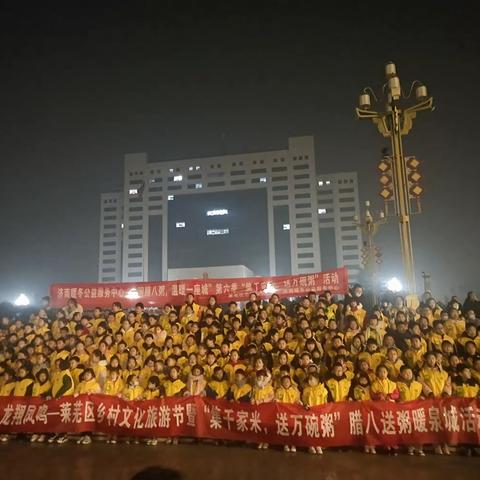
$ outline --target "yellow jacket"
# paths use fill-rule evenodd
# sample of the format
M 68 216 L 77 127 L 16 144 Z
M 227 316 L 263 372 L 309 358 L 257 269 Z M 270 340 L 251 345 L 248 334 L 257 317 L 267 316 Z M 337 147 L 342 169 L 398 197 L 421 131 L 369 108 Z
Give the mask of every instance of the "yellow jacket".
M 108 380 L 106 381 L 104 385 L 103 392 L 107 395 L 118 396 L 116 395 L 122 394 L 121 393 L 125 387 L 123 379 L 120 376 L 116 381 Z
M 479 391 L 479 385 L 472 381 L 473 382 L 467 383 L 463 383 L 459 384 L 455 383 L 453 385 L 453 395 L 464 398 L 477 398 Z
M 2 387 L 0 389 L 0 396 L 10 396 L 14 390 L 15 388 L 16 383 L 17 382 L 13 381 L 2 385 Z
M 447 372 L 443 370 L 439 370 L 438 368 L 425 367 L 421 369 L 419 374 L 418 379 L 422 384 L 426 395 L 433 393 L 434 397 L 440 397 L 444 393 L 451 394 L 451 384 L 449 376 Z
M 370 389 L 369 385 L 365 387 L 361 385 L 356 385 L 354 388 L 353 392 L 353 396 L 354 400 L 359 401 L 366 401 L 371 400 Z
M 309 386 L 305 387 L 303 391 L 302 398 L 303 403 L 307 406 L 311 407 L 321 405 L 327 403 L 328 393 L 327 389 L 325 388 L 324 384 L 320 383 L 313 387 Z
M 281 403 L 285 403 L 294 404 L 300 402 L 300 391 L 293 385 L 288 388 L 281 386 L 275 391 L 275 399 Z
M 253 391 L 253 398 L 256 402 L 263 403 L 271 401 L 275 398 L 275 393 L 272 385 L 270 384 L 269 384 L 261 388 L 254 386 Z
M 397 381 L 397 387 L 399 391 L 400 397 L 400 401 L 404 402 L 409 401 L 417 400 L 421 396 L 422 392 L 422 384 L 415 380 L 413 380 L 408 384 L 402 381 Z
M 52 380 L 52 397 L 57 398 L 62 396 L 73 395 L 74 391 L 74 381 L 71 373 L 68 369 L 54 373 Z
M 135 387 L 126 386 L 123 391 L 122 393 L 124 397 L 128 400 L 138 400 L 142 397 L 143 393 L 143 388 L 139 385 Z
M 229 390 L 228 383 L 226 380 L 221 381 L 215 380 L 213 380 L 208 383 L 207 387 L 215 393 L 215 398 L 219 399 L 220 398 L 224 398 Z
M 338 402 L 347 400 L 351 385 L 351 381 L 346 378 L 337 379 L 335 378 L 331 378 L 327 380 L 326 385 L 333 401 Z
M 33 391 L 34 380 L 31 378 L 24 378 L 22 379 L 17 381 L 14 388 L 13 393 L 14 396 L 31 396 L 31 395 Z
M 154 390 L 146 389 L 144 392 L 143 398 L 146 400 L 152 400 L 156 398 L 159 398 L 160 394 L 159 390 Z
M 48 395 L 51 392 L 52 386 L 51 382 L 49 380 L 42 384 L 41 385 L 38 381 L 34 383 L 32 396 L 35 397 L 44 397 Z
M 178 396 L 181 392 L 186 386 L 186 384 L 179 379 L 178 379 L 174 381 L 170 380 L 166 380 L 164 383 L 165 396 L 168 397 Z
M 92 379 L 88 381 L 81 381 L 76 388 L 76 393 L 81 394 L 87 394 L 100 393 L 101 389 L 99 384 L 94 377 L 93 379 Z

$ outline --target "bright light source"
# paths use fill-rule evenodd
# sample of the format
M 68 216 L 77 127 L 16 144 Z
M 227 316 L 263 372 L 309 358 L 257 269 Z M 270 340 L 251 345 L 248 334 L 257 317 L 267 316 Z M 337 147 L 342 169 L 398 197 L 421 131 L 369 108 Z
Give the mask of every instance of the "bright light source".
M 185 228 L 185 222 L 176 222 L 176 228 Z
M 323 186 L 324 184 L 324 182 L 323 181 L 319 181 L 318 184 L 319 186 Z
M 392 278 L 386 282 L 387 289 L 393 293 L 397 293 L 403 290 L 403 286 L 399 279 L 395 277 Z
M 168 195 L 168 201 L 174 200 L 174 195 Z
M 228 215 L 228 209 L 214 209 L 216 210 L 211 210 L 207 211 L 207 216 L 217 216 Z
M 327 212 L 326 208 L 318 208 L 318 214 L 323 215 L 321 214 L 326 214 Z
M 177 175 L 173 177 L 174 182 L 178 182 L 183 180 L 183 176 L 181 175 Z
M 138 194 L 138 189 L 134 188 L 130 189 L 129 188 L 129 193 L 130 195 L 134 195 Z
M 22 293 L 17 298 L 14 303 L 17 306 L 27 306 L 30 304 L 30 300 L 29 299 L 26 295 Z
M 329 180 L 325 181 L 326 186 L 327 185 L 330 185 L 331 181 L 330 183 L 330 180 Z
M 265 177 L 261 177 L 260 179 L 260 183 L 265 183 L 267 182 L 267 178 Z
M 207 236 L 216 235 L 222 235 L 229 234 L 229 230 L 228 228 L 226 229 L 208 229 L 206 232 Z
M 192 166 L 191 165 L 188 169 L 189 171 L 193 171 L 194 167 Z
M 136 288 L 132 288 L 126 293 L 125 298 L 130 299 L 138 299 L 140 296 Z
M 121 223 L 121 229 L 124 229 L 124 223 Z
M 200 166 L 196 166 L 195 169 L 196 171 L 200 170 Z
M 203 188 L 203 184 L 202 183 L 198 183 L 196 184 L 195 185 L 195 189 L 199 189 Z
M 290 228 L 290 224 L 283 224 L 283 230 L 290 230 L 291 226 Z
M 169 170 L 170 173 L 173 173 L 174 171 L 173 167 L 172 169 L 171 167 Z
M 272 294 L 276 293 L 277 289 L 275 288 L 271 282 L 268 282 L 266 288 L 262 291 L 266 294 Z

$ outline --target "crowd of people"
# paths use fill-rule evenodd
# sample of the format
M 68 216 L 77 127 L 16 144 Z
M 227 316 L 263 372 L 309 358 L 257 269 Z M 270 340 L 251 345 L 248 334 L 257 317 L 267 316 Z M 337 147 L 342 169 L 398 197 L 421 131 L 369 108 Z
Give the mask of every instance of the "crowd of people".
M 258 404 L 273 401 L 303 405 L 307 407 L 349 400 L 385 400 L 401 402 L 431 397 L 455 396 L 471 398 L 479 397 L 480 371 L 480 303 L 471 291 L 463 303 L 455 297 L 444 307 L 432 297 L 424 298 L 417 309 L 407 305 L 402 295 L 368 309 L 362 286 L 356 285 L 344 296 L 335 299 L 330 292 L 312 293 L 287 305 L 274 293 L 267 303 L 252 293 L 248 302 L 219 305 L 213 295 L 205 306 L 198 304 L 192 294 L 188 294 L 184 304 L 178 307 L 167 304 L 157 311 L 146 310 L 142 302 L 124 311 L 120 302 L 114 302 L 110 310 L 96 309 L 87 313 L 73 297 L 63 309 L 52 309 L 46 296 L 42 308 L 25 318 L 4 315 L 0 323 L 0 396 L 30 396 L 50 399 L 74 394 L 99 393 L 135 400 L 197 395 Z M 66 443 L 69 435 L 29 435 L 30 442 Z M 448 445 L 435 445 L 436 454 L 451 454 Z M 406 448 L 408 454 L 425 455 L 422 446 Z M 75 441 L 84 445 L 92 442 L 91 435 L 82 435 Z M 310 447 L 310 453 L 322 454 L 322 447 Z M 14 436 L 5 434 L 0 436 L 2 443 L 11 440 Z M 127 440 L 110 436 L 106 441 L 113 443 Z M 376 453 L 375 447 L 365 446 L 365 453 Z M 155 445 L 159 439 L 144 439 L 150 445 Z M 260 443 L 258 449 L 268 449 L 268 444 Z M 295 447 L 286 445 L 285 451 L 296 451 Z M 165 439 L 175 445 L 179 439 Z

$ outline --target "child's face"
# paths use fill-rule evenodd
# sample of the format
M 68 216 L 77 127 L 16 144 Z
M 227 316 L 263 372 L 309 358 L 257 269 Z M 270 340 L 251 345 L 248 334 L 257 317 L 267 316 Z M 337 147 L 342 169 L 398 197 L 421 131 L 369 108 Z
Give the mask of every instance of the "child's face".
M 343 369 L 341 365 L 335 365 L 333 368 L 332 372 L 335 377 L 341 377 L 343 373 Z
M 392 362 L 393 362 L 397 361 L 398 357 L 398 354 L 396 350 L 389 350 L 387 354 L 388 359 Z
M 403 380 L 407 381 L 411 381 L 413 378 L 413 374 L 412 370 L 408 368 L 409 369 L 405 369 L 401 372 L 401 376 Z
M 110 379 L 113 381 L 116 381 L 118 379 L 118 375 L 117 371 L 111 371 L 110 375 Z
M 137 376 L 133 376 L 133 377 L 130 382 L 130 385 L 133 387 L 135 387 L 139 385 L 139 380 Z
M 84 381 L 90 381 L 92 378 L 92 376 L 90 372 L 88 371 L 84 373 Z
M 223 371 L 219 370 L 217 370 L 214 375 L 215 379 L 219 381 L 222 381 L 223 379 Z
M 149 390 L 156 390 L 157 387 L 156 386 L 153 382 L 149 382 L 148 387 Z
M 172 368 L 174 369 L 171 369 L 170 374 L 171 379 L 174 380 L 178 379 L 178 372 L 176 368 Z
M 377 373 L 378 378 L 382 380 L 387 379 L 388 375 L 388 373 L 387 369 L 382 367 L 381 369 L 380 367 Z
M 310 376 L 308 380 L 308 383 L 310 387 L 314 387 L 318 385 L 319 383 L 318 379 L 316 377 L 312 376 Z
M 283 387 L 285 388 L 289 388 L 291 385 L 291 381 L 289 377 L 285 376 L 286 377 L 283 377 L 281 382 Z

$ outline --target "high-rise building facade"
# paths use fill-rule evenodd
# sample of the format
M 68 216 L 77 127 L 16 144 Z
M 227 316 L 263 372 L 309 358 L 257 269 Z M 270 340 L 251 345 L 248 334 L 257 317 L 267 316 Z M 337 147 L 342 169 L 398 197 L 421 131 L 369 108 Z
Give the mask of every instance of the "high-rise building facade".
M 357 273 L 360 239 L 357 231 L 343 232 L 342 227 L 350 226 L 345 218 L 358 214 L 358 192 L 355 174 L 316 175 L 313 136 L 288 138 L 288 149 L 172 161 L 150 162 L 145 153 L 127 154 L 125 158 L 124 183 L 123 192 L 101 194 L 99 282 L 167 280 L 169 269 L 231 265 L 245 265 L 257 275 L 273 275 L 310 273 L 323 270 L 326 266 L 348 266 L 353 274 Z M 342 182 L 351 178 L 356 181 L 341 188 L 354 189 L 345 197 L 343 192 L 332 189 L 331 207 L 323 207 L 322 180 L 336 182 L 338 177 Z M 322 250 L 321 235 L 333 225 L 335 232 L 335 254 Z M 357 248 L 347 252 L 354 243 L 348 237 L 357 237 Z M 344 211 L 339 209 L 354 207 L 353 211 Z M 351 202 L 344 202 L 343 198 L 354 198 Z M 327 208 L 326 216 L 320 209 Z

